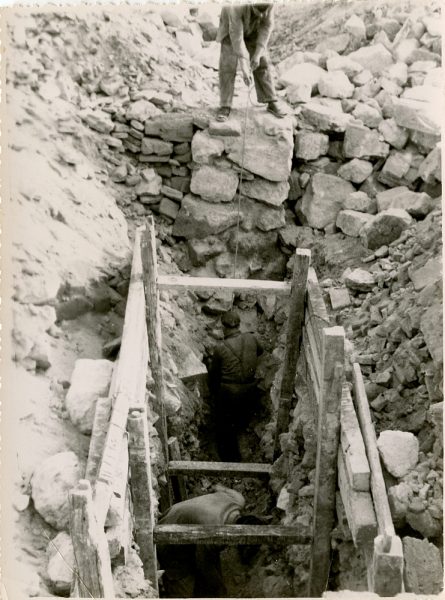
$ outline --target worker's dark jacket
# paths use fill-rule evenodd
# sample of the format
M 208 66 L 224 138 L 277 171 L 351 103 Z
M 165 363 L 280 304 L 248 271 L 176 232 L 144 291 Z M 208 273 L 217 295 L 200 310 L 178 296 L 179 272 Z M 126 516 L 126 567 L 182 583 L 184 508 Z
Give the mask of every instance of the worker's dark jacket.
M 223 7 L 221 11 L 220 22 L 216 40 L 221 43 L 228 35 L 234 52 L 239 58 L 244 58 L 249 60 L 249 54 L 245 42 L 246 39 L 255 39 L 255 48 L 260 51 L 264 52 L 267 46 L 274 25 L 272 4 L 261 16 L 256 15 L 251 5 L 234 5 Z
M 209 372 L 211 385 L 212 389 L 217 389 L 223 384 L 250 384 L 254 382 L 258 356 L 263 352 L 262 348 L 252 333 L 242 333 L 238 330 L 232 334 L 229 334 L 222 342 L 218 343 L 215 348 Z

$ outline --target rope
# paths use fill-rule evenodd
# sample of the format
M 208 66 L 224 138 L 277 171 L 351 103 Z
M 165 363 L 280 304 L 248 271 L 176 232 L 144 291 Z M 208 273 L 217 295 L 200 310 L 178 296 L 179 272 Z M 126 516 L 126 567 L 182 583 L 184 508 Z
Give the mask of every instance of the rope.
M 254 88 L 253 81 L 248 91 L 245 110 L 244 121 L 244 126 L 242 146 L 241 159 L 241 164 L 240 181 L 238 191 L 237 223 L 236 228 L 236 239 L 235 252 L 234 263 L 233 278 L 236 278 L 237 259 L 238 255 L 239 237 L 240 216 L 240 212 L 241 192 L 244 170 L 244 164 L 245 146 L 246 136 L 249 105 L 253 105 L 251 98 L 251 93 Z

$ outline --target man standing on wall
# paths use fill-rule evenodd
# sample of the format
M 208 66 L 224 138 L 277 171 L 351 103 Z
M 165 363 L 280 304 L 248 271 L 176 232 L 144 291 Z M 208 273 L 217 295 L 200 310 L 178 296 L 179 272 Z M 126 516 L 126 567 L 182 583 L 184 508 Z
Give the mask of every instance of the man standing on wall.
M 240 316 L 236 310 L 230 310 L 221 316 L 221 322 L 223 326 L 224 340 L 216 345 L 209 367 L 209 388 L 215 403 L 215 415 L 216 441 L 219 455 L 221 460 L 231 462 L 237 462 L 241 460 L 238 437 L 241 432 L 247 425 L 259 405 L 259 393 L 255 379 L 255 375 L 258 359 L 263 350 L 256 338 L 253 334 L 240 332 Z
M 253 75 L 258 102 L 267 103 L 268 111 L 280 118 L 284 117 L 286 113 L 277 101 L 276 93 L 271 71 L 271 66 L 267 53 L 267 46 L 273 27 L 273 5 L 269 3 L 226 6 L 222 8 L 217 38 L 221 45 L 219 69 L 220 105 L 217 116 L 218 121 L 226 121 L 230 114 L 234 91 L 237 65 L 239 60 L 244 82 L 248 86 L 252 85 L 250 69 Z

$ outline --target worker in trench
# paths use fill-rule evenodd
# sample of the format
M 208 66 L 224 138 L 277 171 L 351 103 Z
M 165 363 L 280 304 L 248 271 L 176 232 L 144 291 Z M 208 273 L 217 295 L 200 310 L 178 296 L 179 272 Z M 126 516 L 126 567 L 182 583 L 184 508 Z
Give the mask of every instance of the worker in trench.
M 241 333 L 240 328 L 240 316 L 237 310 L 230 310 L 222 315 L 221 322 L 223 329 L 224 340 L 218 343 L 213 350 L 213 354 L 207 362 L 209 374 L 209 389 L 213 403 L 216 444 L 220 460 L 230 462 L 239 462 L 241 458 L 239 439 L 240 435 L 247 427 L 252 418 L 260 407 L 260 401 L 261 395 L 256 383 L 255 374 L 259 357 L 264 349 L 252 333 Z
M 220 554 L 224 547 L 219 545 L 175 545 L 158 545 L 157 552 L 160 567 L 164 572 L 162 576 L 163 596 L 170 598 L 203 597 L 227 597 L 227 592 L 222 573 Z M 255 525 L 264 524 L 266 520 L 254 515 L 242 515 L 246 500 L 240 492 L 217 484 L 213 493 L 195 497 L 175 504 L 162 515 L 159 521 L 159 525 L 216 525 L 243 524 Z M 259 546 L 245 546 L 239 549 L 241 561 L 245 563 L 251 560 L 258 550 Z
M 217 121 L 226 121 L 230 115 L 235 86 L 236 70 L 239 62 L 244 82 L 249 88 L 252 83 L 252 73 L 254 80 L 258 102 L 267 104 L 267 110 L 280 119 L 284 117 L 287 113 L 277 100 L 271 69 L 271 65 L 267 52 L 267 45 L 274 25 L 273 16 L 273 6 L 270 2 L 269 3 L 251 4 L 224 6 L 221 11 L 219 27 L 216 40 L 221 43 L 219 67 L 220 106 L 217 113 Z

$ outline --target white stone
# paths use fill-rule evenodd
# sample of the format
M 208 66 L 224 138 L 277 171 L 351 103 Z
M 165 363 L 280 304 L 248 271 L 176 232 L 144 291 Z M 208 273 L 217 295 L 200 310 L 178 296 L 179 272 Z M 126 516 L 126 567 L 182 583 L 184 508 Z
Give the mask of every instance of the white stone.
M 198 195 L 209 202 L 231 202 L 235 196 L 239 181 L 238 176 L 233 170 L 227 169 L 221 169 L 215 166 L 209 165 L 203 165 L 192 172 L 191 186 L 190 188 L 193 193 Z
M 328 135 L 320 133 L 307 131 L 302 131 L 296 133 L 295 140 L 295 157 L 305 160 L 314 160 L 327 153 L 329 146 L 329 139 Z
M 104 359 L 78 359 L 75 364 L 74 370 L 71 379 L 71 385 L 66 396 L 65 404 L 71 420 L 76 427 L 83 433 L 90 434 L 92 430 L 97 399 L 101 397 L 107 396 L 111 380 L 114 363 Z
M 336 221 L 336 226 L 345 234 L 352 237 L 359 237 L 361 228 L 374 217 L 366 213 L 350 210 L 343 210 L 338 213 Z
M 287 511 L 290 501 L 290 495 L 285 486 L 281 490 L 277 500 L 277 505 L 276 503 L 277 508 L 283 511 Z
M 49 543 L 46 551 L 47 561 L 46 574 L 49 580 L 50 587 L 54 593 L 64 596 L 69 594 L 73 578 L 73 574 L 75 569 L 75 560 L 73 547 L 71 537 L 67 532 L 60 532 Z
M 126 113 L 126 117 L 127 121 L 135 120 L 144 123 L 146 120 L 151 118 L 162 113 L 160 109 L 153 104 L 147 100 L 142 99 L 135 102 L 131 103 Z
M 276 207 L 281 206 L 288 196 L 289 190 L 289 184 L 287 181 L 279 182 L 273 182 L 260 178 L 256 177 L 251 181 L 243 181 L 240 189 L 242 194 L 254 199 Z
M 428 134 L 436 135 L 441 128 L 441 119 L 440 102 L 426 102 L 405 98 L 393 98 L 392 111 L 392 115 L 397 124 L 403 127 Z
M 62 452 L 45 459 L 35 470 L 31 479 L 31 493 L 35 508 L 45 521 L 58 530 L 66 529 L 69 524 L 69 516 L 70 512 L 68 495 L 70 490 L 75 487 L 84 474 L 84 466 L 73 452 Z
M 326 66 L 328 71 L 335 71 L 339 70 L 344 72 L 348 77 L 352 77 L 356 76 L 364 70 L 363 66 L 359 63 L 352 60 L 347 56 L 336 55 L 338 56 L 333 56 L 327 60 Z
M 406 145 L 409 136 L 409 132 L 405 129 L 399 126 L 393 118 L 385 119 L 378 124 L 378 129 L 382 136 L 384 140 L 397 149 L 402 149 Z
M 370 71 L 375 75 L 379 75 L 389 66 L 394 62 L 391 54 L 381 43 L 369 46 L 364 46 L 356 51 L 351 53 L 348 55 L 349 59 L 357 62 Z
M 367 104 L 359 102 L 353 110 L 352 115 L 357 119 L 361 121 L 366 126 L 371 128 L 375 128 L 379 125 L 383 118 L 381 110 Z
M 330 71 L 328 72 L 324 72 L 320 77 L 318 84 L 319 93 L 323 96 L 326 96 L 332 98 L 348 98 L 352 97 L 354 90 L 354 86 L 343 71 Z
M 330 106 L 323 105 L 319 102 L 311 101 L 302 108 L 301 115 L 307 123 L 317 128 L 317 130 L 324 132 L 344 132 L 348 125 L 354 121 L 353 117 L 349 114 L 344 113 L 342 109 L 338 110 Z
M 354 183 L 363 183 L 369 176 L 373 170 L 373 165 L 368 161 L 356 158 L 344 164 L 338 169 L 337 173 L 339 176 L 345 179 Z
M 351 183 L 346 181 L 339 177 L 332 175 L 320 173 L 316 173 L 311 179 L 310 183 L 307 187 L 303 196 L 301 209 L 307 220 L 309 226 L 322 229 L 331 224 L 335 224 L 336 218 L 338 213 L 341 209 L 345 198 L 355 191 Z
M 399 186 L 384 191 L 377 194 L 376 199 L 379 212 L 392 208 L 399 209 L 403 209 L 411 215 L 418 218 L 426 216 L 437 204 L 429 195 L 423 192 L 415 192 L 410 190 L 405 186 Z
M 400 431 L 387 430 L 381 432 L 377 440 L 377 444 L 380 455 L 387 470 L 390 474 L 397 478 L 401 478 L 414 468 L 418 462 L 419 448 L 419 444 L 417 439 L 412 433 Z
M 213 158 L 221 156 L 224 151 L 224 142 L 219 138 L 210 136 L 206 131 L 199 131 L 193 136 L 191 147 L 192 157 L 195 162 L 202 164 L 209 164 Z
M 431 36 L 438 37 L 442 35 L 443 28 L 442 21 L 439 15 L 435 16 L 426 16 L 423 18 L 423 22 L 428 32 Z
M 312 86 L 310 82 L 302 81 L 301 82 L 295 83 L 287 87 L 286 92 L 286 98 L 290 104 L 304 103 L 309 102 L 311 98 L 312 94 Z
M 279 76 L 279 82 L 283 87 L 297 85 L 303 82 L 311 86 L 312 92 L 316 91 L 320 77 L 326 72 L 322 68 L 312 63 L 301 63 L 293 66 Z
M 377 212 L 376 199 L 368 196 L 365 192 L 361 191 L 357 191 L 350 194 L 345 200 L 343 206 L 344 210 L 352 210 L 366 213 L 370 214 L 374 214 Z
M 402 62 L 408 62 L 410 57 L 415 50 L 419 47 L 419 41 L 415 38 L 407 38 L 400 41 L 400 43 L 394 45 L 393 50 L 393 54 L 397 61 Z
M 351 289 L 356 291 L 365 292 L 370 291 L 376 284 L 373 274 L 359 268 L 353 269 L 355 270 L 348 269 L 343 273 L 342 278 L 346 286 Z
M 358 16 L 354 14 L 348 19 L 344 25 L 344 30 L 349 33 L 358 40 L 362 40 L 366 38 L 366 27 L 363 19 Z

